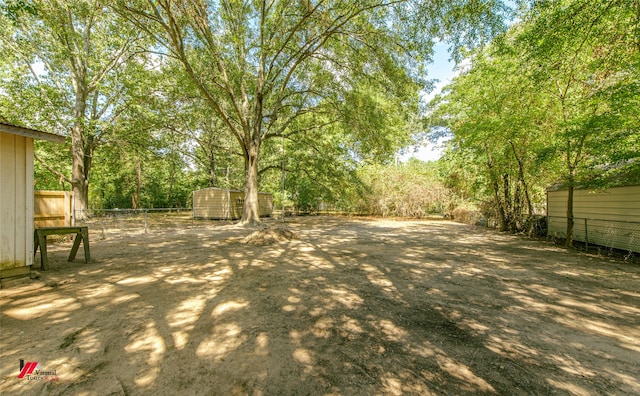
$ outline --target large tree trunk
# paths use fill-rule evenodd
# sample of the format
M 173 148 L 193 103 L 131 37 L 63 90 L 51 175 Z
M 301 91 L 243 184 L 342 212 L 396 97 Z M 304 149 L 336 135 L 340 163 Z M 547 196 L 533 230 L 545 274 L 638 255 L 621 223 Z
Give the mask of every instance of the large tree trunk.
M 522 186 L 525 200 L 525 203 L 527 207 L 528 215 L 528 219 L 532 219 L 534 212 L 533 205 L 531 201 L 527 183 L 526 182 L 524 172 L 524 166 L 523 162 L 517 152 L 515 144 L 511 140 L 510 142 L 513 153 L 518 165 L 518 177 L 519 181 Z
M 88 172 L 86 165 L 90 166 L 90 162 L 86 152 L 87 146 L 84 123 L 84 114 L 86 107 L 86 95 L 83 90 L 77 88 L 74 113 L 75 119 L 71 132 L 72 144 L 71 152 L 72 156 L 72 184 L 74 196 L 74 214 L 76 220 L 83 220 L 87 218 L 88 214 L 88 192 L 89 184 L 87 176 Z
M 85 220 L 88 216 L 88 205 L 89 181 L 88 174 L 91 163 L 91 154 L 86 135 L 86 121 L 87 100 L 90 90 L 87 84 L 87 76 L 88 68 L 85 59 L 82 58 L 82 54 L 74 54 L 71 60 L 72 82 L 75 96 L 74 111 L 74 122 L 71 133 L 72 143 L 72 183 L 74 195 L 74 207 L 75 211 L 74 215 L 76 220 Z M 83 31 L 83 46 L 84 54 L 88 54 L 89 50 L 90 34 L 90 24 L 86 24 Z
M 88 181 L 85 176 L 84 155 L 84 149 L 82 146 L 82 142 L 77 140 L 76 138 L 72 138 L 72 184 L 74 196 L 74 202 L 75 216 L 76 220 L 83 220 L 87 218 L 88 202 Z M 72 132 L 73 137 L 74 132 Z
M 246 93 L 244 85 L 242 87 L 243 99 L 242 109 L 244 114 L 251 115 L 246 118 L 247 120 L 252 118 L 254 122 L 246 124 L 252 124 L 251 133 L 245 133 L 245 153 L 245 196 L 243 208 L 243 214 L 240 223 L 244 225 L 254 225 L 260 223 L 258 195 L 258 163 L 262 139 L 263 105 L 263 91 L 262 93 L 264 78 L 264 59 L 262 59 L 258 71 L 258 78 L 254 105 L 250 107 L 250 101 Z
M 567 219 L 565 247 L 573 247 L 574 212 L 573 210 L 574 202 L 573 202 L 576 174 L 576 167 L 578 154 L 576 154 L 576 160 L 572 162 L 571 152 L 572 154 L 571 145 L 571 140 L 567 138 L 566 147 L 566 162 L 568 173 L 567 182 L 568 186 L 567 207 L 567 213 L 566 211 Z M 564 103 L 563 108 L 564 110 Z
M 176 179 L 175 175 L 176 173 L 174 161 L 172 159 L 170 174 L 169 183 L 166 201 L 169 207 L 173 207 L 173 190 L 175 183 L 175 179 Z
M 254 143 L 246 150 L 245 163 L 245 187 L 244 185 L 245 195 L 243 209 L 243 214 L 239 224 L 246 225 L 254 225 L 260 223 L 258 200 L 258 167 L 259 145 Z
M 568 186 L 567 209 L 567 218 L 566 237 L 565 246 L 569 247 L 573 246 L 573 239 L 574 217 L 573 209 L 574 185 L 575 182 L 574 173 L 572 169 L 569 176 Z
M 503 201 L 505 223 L 502 231 L 513 231 L 514 217 L 514 213 L 512 204 L 511 195 L 510 179 L 509 174 L 505 173 L 502 176 L 502 183 Z
M 485 148 L 487 155 L 487 166 L 489 171 L 493 193 L 495 206 L 498 216 L 499 226 L 502 231 L 506 230 L 507 224 L 507 216 L 505 212 L 503 204 L 500 197 L 500 187 L 498 179 L 494 167 L 492 157 L 489 151 Z
M 136 162 L 135 170 L 136 172 L 136 188 L 133 195 L 132 200 L 132 209 L 139 209 L 141 191 L 142 181 L 142 173 L 141 166 L 139 158 Z

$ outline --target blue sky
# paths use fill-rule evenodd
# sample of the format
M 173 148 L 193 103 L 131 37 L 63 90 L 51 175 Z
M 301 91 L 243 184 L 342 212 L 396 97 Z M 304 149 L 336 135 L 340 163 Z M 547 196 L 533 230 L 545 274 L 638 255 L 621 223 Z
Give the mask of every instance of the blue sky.
M 448 45 L 441 43 L 434 46 L 434 60 L 428 69 L 428 79 L 438 79 L 432 92 L 425 96 L 426 100 L 430 100 L 432 98 L 456 76 L 455 63 L 449 60 L 450 56 L 448 52 Z M 400 158 L 405 161 L 412 157 L 425 161 L 437 160 L 441 156 L 442 152 L 441 148 L 437 145 L 427 144 L 428 145 L 415 147 L 409 150 L 410 152 Z M 417 150 L 416 153 L 412 151 Z
M 443 43 L 435 44 L 434 51 L 434 60 L 428 69 L 428 77 L 431 79 L 436 79 L 440 80 L 440 84 L 446 84 L 454 75 L 454 69 L 455 65 L 453 61 L 449 60 L 450 56 L 448 49 L 448 45 Z

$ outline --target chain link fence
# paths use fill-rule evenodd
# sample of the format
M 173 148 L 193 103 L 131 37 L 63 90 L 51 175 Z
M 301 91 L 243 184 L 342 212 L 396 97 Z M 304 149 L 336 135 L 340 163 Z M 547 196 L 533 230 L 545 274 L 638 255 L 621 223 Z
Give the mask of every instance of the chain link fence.
M 640 253 L 640 222 L 603 219 L 580 218 L 574 217 L 573 240 L 584 243 L 587 250 L 591 247 L 601 247 L 631 252 Z M 538 237 L 544 237 L 562 239 L 566 238 L 567 217 L 536 215 L 530 218 L 522 218 L 519 223 L 529 236 Z M 498 228 L 497 219 L 488 219 L 479 212 L 471 211 L 467 213 L 455 213 L 454 220 L 460 222 L 492 228 Z
M 634 222 L 614 220 L 579 218 L 574 218 L 573 235 L 573 240 L 585 243 L 587 250 L 590 244 L 632 252 L 640 252 L 640 222 Z M 548 227 L 548 236 L 558 238 L 566 238 L 567 218 L 558 216 L 547 216 Z
M 169 229 L 183 229 L 212 224 L 212 220 L 194 219 L 191 208 L 148 208 L 146 209 L 94 209 L 83 211 L 75 211 L 74 215 L 77 226 L 89 226 L 92 233 L 97 234 L 103 238 L 125 234 L 129 235 L 151 233 Z M 634 222 L 614 220 L 579 218 L 574 218 L 573 241 L 584 242 L 587 248 L 594 245 L 626 251 L 640 253 L 640 222 Z M 536 216 L 534 225 L 536 235 L 543 235 L 546 227 L 546 236 L 554 238 L 566 238 L 567 217 L 555 216 Z M 315 213 L 328 215 L 345 214 L 345 212 L 332 207 L 325 207 Z M 468 223 L 492 227 L 483 217 Z M 218 224 L 232 224 L 231 220 L 215 220 Z M 274 213 L 274 217 L 278 218 L 279 213 Z M 288 216 L 295 214 L 287 212 Z M 463 219 L 454 219 L 460 221 Z
M 169 229 L 183 229 L 195 227 L 199 225 L 210 224 L 210 221 L 194 219 L 191 208 L 148 208 L 144 209 L 105 209 L 75 210 L 74 215 L 77 226 L 88 226 L 91 232 L 104 238 L 117 235 L 125 234 L 129 235 L 151 233 Z

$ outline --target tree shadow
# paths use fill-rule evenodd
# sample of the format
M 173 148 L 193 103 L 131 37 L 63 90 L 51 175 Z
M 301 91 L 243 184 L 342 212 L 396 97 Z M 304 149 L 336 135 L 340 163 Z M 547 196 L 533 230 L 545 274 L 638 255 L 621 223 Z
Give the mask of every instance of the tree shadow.
M 299 237 L 281 245 L 257 246 L 240 243 L 243 230 L 234 227 L 196 228 L 144 237 L 103 240 L 92 246 L 93 264 L 66 263 L 54 253 L 45 281 L 2 292 L 2 343 L 0 376 L 7 378 L 0 391 L 46 391 L 50 394 L 112 391 L 117 394 L 375 394 L 466 394 L 631 393 L 639 391 L 640 336 L 635 317 L 640 313 L 640 296 L 635 292 L 640 269 L 616 262 L 616 270 L 601 260 L 514 237 L 453 223 L 357 221 L 333 218 L 299 219 L 286 225 Z M 59 381 L 26 383 L 17 379 L 17 359 L 41 361 L 45 369 L 57 369 Z

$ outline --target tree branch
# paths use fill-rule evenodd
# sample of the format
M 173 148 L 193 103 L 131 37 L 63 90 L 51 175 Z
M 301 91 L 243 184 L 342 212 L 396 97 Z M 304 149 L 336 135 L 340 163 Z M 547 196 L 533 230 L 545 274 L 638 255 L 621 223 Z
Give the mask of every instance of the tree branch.
M 72 180 L 70 179 L 62 173 L 57 170 L 53 168 L 44 161 L 36 154 L 34 152 L 34 158 L 47 170 L 60 178 L 61 183 L 64 182 L 68 183 L 72 186 Z

